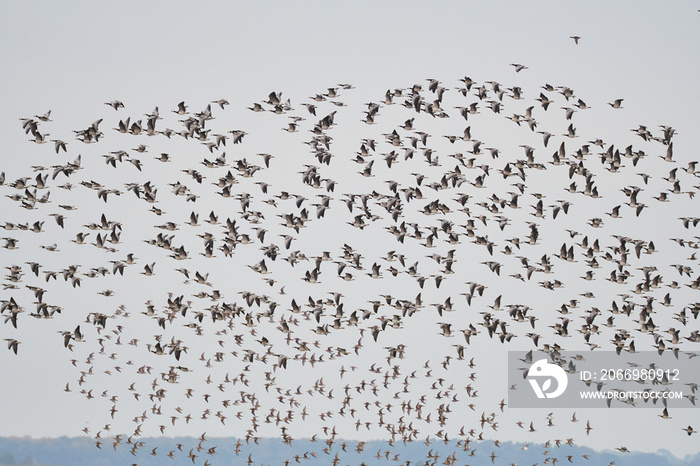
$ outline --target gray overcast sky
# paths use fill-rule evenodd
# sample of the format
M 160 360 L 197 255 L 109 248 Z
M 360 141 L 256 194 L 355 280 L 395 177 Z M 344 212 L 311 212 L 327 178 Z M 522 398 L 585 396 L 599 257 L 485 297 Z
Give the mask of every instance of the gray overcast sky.
M 351 219 L 339 199 L 343 193 L 374 189 L 383 175 L 410 185 L 415 178 L 401 165 L 387 172 L 382 157 L 376 160 L 377 179 L 367 180 L 353 174 L 363 167 L 350 161 L 366 131 L 378 139 L 415 114 L 397 106 L 380 110 L 389 122 L 372 127 L 360 123 L 365 102 L 381 102 L 387 89 L 406 88 L 432 77 L 445 85 L 450 106 L 458 105 L 457 81 L 467 75 L 480 84 L 490 80 L 522 88 L 527 103 L 504 99 L 504 117 L 534 104 L 544 84 L 569 87 L 592 108 L 576 112 L 572 121 L 584 138 L 600 137 L 622 149 L 630 143 L 644 148 L 657 160 L 648 166 L 660 178 L 670 169 L 655 157 L 666 149 L 658 144 L 646 146 L 631 130 L 643 124 L 659 134 L 658 124 L 675 127 L 674 151 L 679 168 L 698 158 L 698 133 L 700 16 L 698 2 L 513 1 L 495 2 L 275 2 L 236 4 L 228 2 L 120 2 L 114 5 L 83 2 L 7 2 L 0 20 L 1 106 L 0 115 L 1 164 L 9 182 L 32 173 L 29 166 L 61 164 L 81 154 L 89 166 L 81 176 L 124 191 L 123 182 L 162 177 L 161 206 L 181 225 L 193 209 L 206 218 L 209 210 L 229 208 L 217 195 L 187 206 L 170 196 L 166 182 L 194 182 L 184 174 L 151 161 L 160 151 L 198 160 L 212 155 L 193 141 L 122 139 L 111 129 L 128 116 L 134 121 L 158 105 L 166 127 L 179 125 L 172 111 L 184 99 L 193 112 L 222 97 L 232 103 L 225 111 L 213 108 L 212 132 L 244 129 L 250 149 L 227 147 L 229 161 L 243 156 L 259 164 L 258 151 L 276 155 L 264 178 L 276 190 L 298 186 L 296 171 L 315 161 L 304 144 L 310 133 L 286 134 L 280 130 L 289 121 L 284 115 L 258 114 L 245 109 L 276 91 L 292 101 L 296 114 L 306 117 L 306 128 L 316 120 L 300 103 L 338 83 L 351 83 L 356 89 L 340 91 L 348 108 L 337 107 L 339 126 L 333 129 L 335 161 L 323 172 L 342 185 L 328 214 L 292 247 L 316 255 L 327 249 L 338 255 L 344 242 L 366 254 L 365 269 L 397 244 L 339 223 Z M 158 233 L 152 226 L 163 222 L 125 191 L 117 205 L 52 188 L 53 205 L 41 213 L 56 212 L 59 199 L 80 205 L 75 224 L 99 221 L 101 212 L 133 225 L 134 234 L 117 255 L 121 257 L 133 247 L 141 258 L 129 280 L 103 285 L 86 280 L 78 292 L 63 285 L 46 285 L 67 310 L 51 325 L 31 321 L 26 312 L 18 330 L 2 325 L 2 337 L 22 340 L 18 357 L 3 349 L 0 358 L 8 381 L 0 390 L 0 411 L 15 421 L 0 426 L 0 435 L 75 436 L 88 424 L 93 433 L 109 420 L 110 403 L 61 392 L 66 382 L 78 393 L 77 379 L 87 366 L 73 367 L 69 361 L 100 349 L 94 342 L 75 345 L 75 356 L 63 347 L 57 331 L 72 330 L 90 311 L 111 312 L 123 303 L 138 316 L 147 298 L 162 306 L 167 292 L 196 293 L 202 288 L 174 290 L 183 277 L 167 269 L 178 266 L 139 242 Z M 590 413 L 597 435 L 584 436 L 580 425 L 568 425 L 572 410 L 561 410 L 561 430 L 528 436 L 513 426 L 516 420 L 531 420 L 544 427 L 546 413 L 524 411 L 505 413 L 497 438 L 529 441 L 568 436 L 597 449 L 624 445 L 643 452 L 672 447 L 677 455 L 698 452 L 698 446 L 679 429 L 697 418 L 693 409 L 675 410 L 673 420 L 657 419 L 658 409 Z M 483 106 L 470 122 L 485 146 L 496 145 L 510 158 L 524 158 L 519 144 L 538 145 L 543 163 L 563 140 L 572 147 L 585 142 L 563 138 L 569 123 L 559 108 L 567 103 L 560 94 L 547 115 L 539 111 L 540 129 L 557 132 L 555 148 L 542 149 L 541 136 L 519 128 Z M 75 235 L 60 231 L 49 217 L 42 236 L 6 231 L 2 235 L 23 234 L 19 250 L 0 249 L 0 265 L 6 266 L 40 258 L 48 269 L 72 263 L 101 264 L 106 261 L 67 242 Z M 692 238 L 675 217 L 697 214 L 697 201 L 683 197 L 664 210 L 654 203 L 649 215 L 606 233 L 641 234 L 664 241 L 663 274 L 675 273 L 668 265 L 684 261 L 690 251 L 674 247 L 671 237 Z M 484 268 L 466 268 L 451 288 L 424 289 L 425 315 L 404 330 L 412 339 L 427 328 L 433 336 L 422 341 L 427 356 L 413 354 L 404 366 L 418 371 L 429 355 L 434 367 L 455 349 L 440 338 L 435 309 L 427 305 L 465 291 L 463 282 L 494 280 Z M 503 279 L 493 282 L 470 319 L 453 321 L 454 329 L 480 321 L 479 313 L 501 293 L 510 305 L 521 297 L 533 298 L 544 329 L 558 320 L 553 311 L 573 293 L 591 289 L 586 283 L 555 294 Z M 298 279 L 312 263 L 291 270 L 275 263 L 276 277 L 290 295 L 323 297 L 327 291 L 345 290 L 353 306 L 369 307 L 359 292 L 375 297 L 384 290 L 366 278 L 361 289 L 342 283 L 314 288 Z M 446 120 L 417 116 L 416 124 L 432 135 L 445 170 L 452 166 L 451 147 L 440 135 L 459 134 L 466 124 L 452 107 Z M 148 143 L 149 170 L 123 177 L 99 158 L 108 150 L 130 149 Z M 53 122 L 41 124 L 54 137 L 68 141 L 68 156 L 54 154 L 52 147 L 29 144 L 18 119 L 50 111 Z M 118 385 L 124 429 L 133 429 L 130 418 L 141 413 L 144 405 L 130 401 L 127 379 L 115 384 L 102 374 L 93 382 L 95 394 Z M 238 280 L 242 273 L 219 263 L 211 272 L 221 290 L 255 288 L 256 293 L 273 293 L 258 281 Z M 344 364 L 371 364 L 375 354 L 365 354 L 354 363 L 339 362 L 278 376 L 278 384 L 292 386 L 296 377 L 308 384 Z M 623 179 L 600 173 L 599 185 L 615 195 L 605 205 L 621 204 L 627 198 L 617 189 L 643 183 L 631 166 Z M 480 410 L 493 411 L 507 392 L 502 379 L 492 382 L 484 366 Z M 509 235 L 527 236 L 533 197 L 524 199 L 517 232 L 500 233 L 494 225 L 482 230 L 503 247 Z M 4 198 L 0 203 L 0 222 L 20 222 L 44 218 Z M 75 141 L 70 131 L 83 128 L 102 117 L 105 142 L 91 146 Z M 504 365 L 506 347 L 481 334 L 484 365 Z M 560 200 L 559 186 L 544 174 L 532 174 L 530 189 Z M 216 340 L 203 343 L 178 329 L 188 339 L 190 364 L 195 365 L 200 352 L 216 353 Z M 579 229 L 598 207 L 585 199 L 574 218 L 562 220 Z M 183 425 L 171 428 L 172 435 L 199 434 L 198 426 L 214 435 L 216 422 L 203 422 L 189 430 Z M 607 309 L 615 295 L 599 275 L 601 294 L 592 306 Z M 406 342 L 399 331 L 376 344 L 377 359 L 385 357 L 384 347 Z M 122 318 L 126 333 L 146 344 L 159 329 L 141 333 Z M 616 436 L 624 416 L 625 423 L 650 422 L 653 427 Z M 547 254 L 554 254 L 568 235 L 555 225 Z M 403 275 L 393 286 L 414 298 L 415 279 Z M 57 242 L 72 256 L 51 257 L 37 247 Z M 143 358 L 143 352 L 111 345 L 122 360 Z M 231 421 L 215 435 L 244 435 L 247 426 L 238 427 Z M 347 330 L 332 344 L 351 348 L 358 338 Z M 685 288 L 674 295 L 678 302 L 697 302 L 696 291 Z M 155 278 L 136 274 L 149 262 L 157 262 Z M 510 349 L 532 349 L 530 339 L 521 335 Z M 313 420 L 297 434 L 309 436 L 324 423 Z M 117 113 L 102 104 L 117 98 L 127 106 Z M 118 292 L 111 302 L 96 294 L 108 286 Z M 241 182 L 255 198 L 260 192 L 253 179 Z M 460 262 L 490 259 L 481 249 Z M 192 258 L 191 270 L 208 268 L 204 258 Z M 441 267 L 427 259 L 424 274 L 439 273 Z M 332 235 L 322 225 L 338 223 L 343 234 Z M 405 253 L 423 256 L 430 253 L 414 244 Z M 352 422 L 341 435 L 362 437 Z M 624 98 L 622 111 L 611 109 L 606 103 Z M 202 382 L 197 371 L 182 377 L 193 384 Z M 365 372 L 347 375 L 352 383 L 371 376 Z M 103 372 L 108 362 L 104 357 L 95 361 L 95 371 Z M 664 329 L 679 324 L 662 314 Z M 192 255 L 202 244 L 191 233 Z M 300 162 L 285 160 L 286 153 L 300 154 Z M 337 109 L 324 102 L 318 110 L 328 113 Z M 582 268 L 561 272 L 576 279 Z M 310 205 L 318 191 L 305 190 Z M 259 253 L 241 258 L 250 266 Z M 506 163 L 487 158 L 493 169 Z M 273 221 L 270 234 L 284 233 Z M 84 411 L 99 405 L 101 416 Z M 331 279 L 336 265 L 324 264 Z M 511 63 L 528 66 L 517 74 Z M 370 439 L 383 433 L 379 429 L 366 434 Z M 0 296 L 7 300 L 14 290 L 4 290 Z M 182 395 L 164 409 L 174 410 Z M 415 221 L 423 221 L 417 213 L 406 212 Z M 578 333 L 579 350 L 587 350 Z M 506 194 L 510 180 L 499 185 Z M 157 434 L 158 422 L 147 427 Z M 581 36 L 578 46 L 569 36 Z

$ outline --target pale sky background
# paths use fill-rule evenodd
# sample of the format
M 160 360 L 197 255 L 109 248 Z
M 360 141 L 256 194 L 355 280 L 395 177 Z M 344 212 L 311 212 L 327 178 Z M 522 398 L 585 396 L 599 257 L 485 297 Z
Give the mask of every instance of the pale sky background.
M 683 263 L 692 252 L 667 239 L 697 235 L 683 228 L 677 217 L 698 215 L 697 201 L 683 195 L 664 208 L 650 198 L 668 185 L 659 179 L 677 166 L 685 190 L 698 183 L 679 169 L 699 157 L 700 2 L 657 2 L 551 1 L 535 2 L 271 2 L 232 5 L 228 2 L 122 2 L 113 6 L 81 1 L 64 2 L 5 3 L 0 21 L 2 74 L 0 122 L 1 165 L 8 182 L 34 174 L 29 166 L 67 163 L 81 153 L 86 169 L 78 175 L 125 191 L 119 200 L 105 204 L 84 188 L 68 192 L 52 187 L 52 203 L 40 213 L 23 210 L 7 198 L 0 199 L 0 223 L 45 220 L 44 234 L 3 230 L 0 235 L 21 237 L 18 250 L 0 249 L 0 266 L 38 260 L 48 269 L 81 263 L 83 272 L 107 261 L 91 245 L 81 248 L 67 241 L 75 235 L 59 229 L 48 215 L 61 203 L 80 204 L 80 210 L 66 214 L 74 225 L 99 221 L 101 212 L 132 226 L 117 257 L 133 251 L 140 260 L 125 280 L 84 281 L 77 293 L 61 280 L 44 285 L 47 299 L 66 308 L 53 322 L 37 321 L 23 313 L 17 331 L 8 323 L 0 327 L 2 337 L 22 340 L 18 357 L 0 348 L 4 382 L 0 393 L 1 435 L 75 436 L 87 425 L 93 434 L 110 422 L 114 431 L 134 429 L 130 420 L 152 404 L 135 402 L 128 391 L 129 377 L 94 375 L 91 382 L 96 400 L 81 398 L 77 381 L 88 354 L 100 350 L 94 338 L 68 352 L 56 331 L 71 330 L 90 312 L 110 313 L 123 303 L 135 317 L 118 322 L 125 327 L 123 339 L 140 338 L 140 348 L 108 346 L 121 362 L 156 365 L 155 357 L 139 362 L 158 327 L 139 315 L 147 298 L 162 307 L 167 292 L 192 294 L 204 289 L 195 285 L 182 286 L 182 275 L 169 269 L 180 266 L 139 241 L 158 234 L 152 226 L 171 220 L 181 224 L 175 244 L 182 244 L 189 235 L 192 255 L 202 250 L 201 241 L 183 225 L 192 209 L 200 212 L 200 223 L 210 210 L 239 209 L 239 202 L 214 196 L 186 205 L 176 201 L 165 184 L 179 180 L 204 193 L 189 176 L 177 171 L 189 156 L 193 168 L 203 157 L 216 158 L 194 141 L 136 138 L 111 131 L 122 118 L 140 119 L 158 105 L 165 127 L 181 129 L 172 111 L 183 99 L 193 113 L 222 97 L 232 104 L 223 111 L 212 105 L 212 133 L 241 128 L 249 133 L 241 147 L 226 147 L 228 161 L 245 156 L 252 163 L 263 164 L 256 152 L 273 153 L 272 169 L 262 175 L 274 191 L 299 188 L 299 172 L 309 162 L 340 184 L 326 218 L 314 222 L 293 247 L 314 256 L 326 250 L 338 255 L 344 242 L 363 252 L 365 269 L 399 243 L 344 226 L 330 234 L 322 226 L 351 219 L 341 199 L 343 192 L 388 191 L 379 181 L 383 175 L 410 185 L 414 178 L 403 164 L 389 170 L 379 156 L 375 162 L 376 178 L 368 181 L 354 174 L 363 167 L 350 161 L 364 136 L 377 139 L 414 115 L 419 126 L 431 134 L 445 171 L 456 161 L 446 155 L 457 150 L 440 135 L 457 134 L 468 124 L 486 146 L 498 146 L 505 153 L 500 160 L 480 155 L 494 170 L 510 158 L 525 158 L 519 144 L 532 144 L 543 164 L 564 139 L 569 148 L 597 136 L 623 150 L 629 143 L 646 150 L 655 181 L 643 195 L 650 208 L 628 225 L 605 216 L 605 233 L 652 239 L 662 253 L 649 258 L 668 282 L 683 279 L 668 265 Z M 580 318 L 570 324 L 575 338 L 555 340 L 546 326 L 558 321 L 553 311 L 580 291 L 596 291 L 596 301 L 587 305 L 607 309 L 619 290 L 604 280 L 609 272 L 600 271 L 592 285 L 575 278 L 583 270 L 556 262 L 559 271 L 576 286 L 552 292 L 502 276 L 497 281 L 480 262 L 491 259 L 472 244 L 455 265 L 462 275 L 438 290 L 430 283 L 423 291 L 424 313 L 403 330 L 383 337 L 361 357 L 277 374 L 279 385 L 313 384 L 321 376 L 340 398 L 344 384 L 380 377 L 361 370 L 375 358 L 386 366 L 384 347 L 405 343 L 413 353 L 401 364 L 406 375 L 429 359 L 437 374 L 445 354 L 456 355 L 452 340 L 442 339 L 436 321 L 451 321 L 455 330 L 482 321 L 479 313 L 503 293 L 503 305 L 526 299 L 540 320 L 537 332 L 576 350 L 587 351 L 579 334 Z M 499 419 L 499 430 L 485 437 L 528 442 L 573 437 L 577 443 L 604 450 L 623 445 L 638 451 L 672 450 L 678 456 L 700 451 L 696 439 L 679 430 L 690 423 L 699 431 L 695 409 L 676 409 L 671 420 L 659 419 L 660 409 L 591 410 L 576 417 L 591 420 L 593 435 L 584 435 L 585 422 L 570 423 L 572 409 L 556 411 L 557 430 L 546 429 L 545 411 L 508 409 Z M 272 294 L 285 284 L 288 297 L 325 297 L 327 291 L 342 291 L 349 306 L 368 308 L 384 285 L 364 279 L 362 288 L 335 280 L 335 264 L 322 265 L 329 284 L 309 285 L 298 279 L 312 262 L 291 269 L 277 259 L 275 288 L 265 286 L 243 266 L 258 257 L 257 246 L 232 269 L 219 260 L 209 278 L 233 300 L 240 289 Z M 492 413 L 507 394 L 504 351 L 532 349 L 523 325 L 508 328 L 520 335 L 508 348 L 479 334 L 478 361 L 479 408 L 464 415 L 464 425 L 477 428 L 480 412 Z M 386 90 L 422 84 L 427 97 L 427 77 L 444 84 L 451 118 L 434 120 L 398 106 L 382 108 L 376 127 L 360 123 L 364 103 L 382 101 Z M 554 254 L 568 237 L 560 225 L 585 229 L 585 220 L 627 200 L 618 188 L 644 183 L 632 167 L 617 178 L 600 169 L 596 184 L 612 196 L 595 205 L 588 200 L 551 230 L 543 253 Z M 452 107 L 460 102 L 456 88 L 465 75 L 481 84 L 490 80 L 523 89 L 525 101 L 504 98 L 504 111 L 498 118 L 482 103 L 480 114 L 465 122 Z M 166 412 L 187 401 L 180 389 L 189 382 L 205 391 L 199 354 L 218 352 L 217 336 L 206 342 L 183 329 L 173 329 L 191 348 L 185 363 L 201 369 L 186 375 L 162 409 Z M 545 83 L 569 87 L 592 108 L 575 113 L 572 122 L 581 132 L 577 141 L 561 137 L 569 123 L 559 108 L 567 103 L 560 94 L 546 114 L 534 100 Z M 308 152 L 306 128 L 332 110 L 338 110 L 330 167 L 321 166 Z M 265 99 L 272 90 L 291 100 L 295 115 L 306 117 L 304 133 L 283 133 L 288 117 L 244 109 Z M 473 280 L 490 286 L 466 316 L 439 318 L 431 304 L 450 296 L 463 307 L 464 282 Z M 52 146 L 29 143 L 18 119 L 51 111 L 51 120 L 40 127 L 68 144 L 68 154 L 56 155 Z M 169 428 L 165 435 L 241 436 L 248 427 L 229 420 L 224 428 L 214 416 L 207 421 Z M 150 207 L 122 188 L 125 181 L 160 180 L 159 206 L 169 214 L 159 218 L 145 210 Z M 658 136 L 658 124 L 675 127 L 673 167 L 658 159 L 666 147 L 644 142 L 631 131 L 643 124 Z M 140 174 L 126 163 L 116 172 L 99 157 L 109 150 L 132 149 L 143 142 L 150 151 L 139 156 L 150 168 Z M 556 143 L 542 149 L 541 137 L 502 118 L 534 104 L 539 128 L 555 133 Z M 533 198 L 523 196 L 514 231 L 482 230 L 503 249 L 505 238 L 527 235 Z M 316 119 L 300 105 L 339 83 L 351 83 L 356 89 L 338 91 L 347 108 L 320 103 Z M 549 203 L 566 196 L 547 174 L 528 172 L 530 190 L 547 193 Z M 105 139 L 96 145 L 82 145 L 70 131 L 85 128 L 101 117 Z M 363 439 L 384 436 L 384 430 L 365 432 L 335 419 L 341 437 Z M 681 308 L 658 305 L 655 320 L 662 329 L 680 325 L 670 317 Z M 412 298 L 421 291 L 407 275 L 395 282 L 393 291 Z M 314 419 L 295 425 L 295 436 L 311 436 L 325 424 Z M 120 415 L 112 422 L 103 389 L 119 396 Z M 674 303 L 698 302 L 697 291 L 684 287 L 673 294 Z M 348 330 L 326 345 L 353 347 L 358 335 Z M 353 364 L 361 368 L 337 384 L 332 369 Z M 461 368 L 442 375 L 459 387 L 469 383 Z M 180 160 L 168 169 L 151 158 L 163 151 Z M 1 299 L 20 295 L 31 304 L 31 294 L 25 289 L 0 291 Z M 514 426 L 518 419 L 543 427 L 531 435 Z M 183 267 L 204 271 L 211 264 L 197 256 Z M 51 256 L 37 246 L 61 243 L 62 254 Z M 422 274 L 437 273 L 441 266 L 422 258 Z M 95 372 L 107 370 L 112 361 L 103 355 L 94 361 Z M 311 214 L 319 192 L 303 186 Z M 150 262 L 157 262 L 155 278 L 136 274 Z M 253 179 L 240 182 L 255 198 L 261 194 Z M 405 245 L 406 255 L 425 256 L 427 249 Z M 507 191 L 507 184 L 494 172 L 488 182 Z M 159 420 L 144 425 L 145 435 L 157 435 Z M 126 107 L 116 112 L 102 103 L 117 99 Z M 112 299 L 95 294 L 107 287 L 118 292 Z M 620 111 L 606 105 L 619 97 L 625 100 Z M 279 430 L 262 425 L 261 435 L 278 435 Z M 205 226 L 196 231 L 220 234 L 220 227 Z M 284 231 L 273 222 L 268 238 Z M 414 211 L 405 214 L 417 222 L 426 220 Z M 697 329 L 697 321 L 691 320 L 683 333 Z M 139 381 L 145 392 L 154 376 Z M 511 62 L 529 67 L 516 74 Z M 265 401 L 261 379 L 253 379 Z M 222 379 L 227 370 L 219 369 L 212 378 Z M 26 283 L 35 279 L 24 265 Z M 232 360 L 231 377 L 241 369 Z M 210 172 L 207 183 L 224 174 Z M 657 303 L 670 290 L 657 291 Z M 74 393 L 62 393 L 67 381 Z M 166 372 L 170 359 L 156 369 Z M 681 349 L 698 350 L 686 341 Z M 193 413 L 205 407 L 197 400 Z M 255 236 L 248 223 L 241 228 Z M 439 254 L 453 248 L 442 244 Z M 578 46 L 569 36 L 581 36 Z

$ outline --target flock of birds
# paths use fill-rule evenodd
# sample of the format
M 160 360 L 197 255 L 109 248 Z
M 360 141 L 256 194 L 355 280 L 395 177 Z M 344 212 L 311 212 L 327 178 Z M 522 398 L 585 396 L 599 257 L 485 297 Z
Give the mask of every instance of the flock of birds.
M 700 277 L 693 269 L 700 238 L 694 234 L 700 218 L 681 212 L 700 187 L 695 161 L 677 162 L 673 149 L 675 130 L 669 126 L 633 128 L 634 145 L 594 138 L 574 126 L 579 112 L 600 112 L 598 117 L 613 120 L 622 107 L 622 99 L 588 105 L 570 87 L 545 84 L 536 91 L 465 77 L 454 88 L 434 79 L 389 91 L 357 109 L 350 84 L 340 84 L 298 103 L 276 91 L 245 108 L 246 115 L 231 122 L 229 101 L 217 100 L 197 111 L 185 102 L 139 116 L 118 100 L 107 102 L 108 114 L 68 134 L 54 134 L 52 112 L 23 118 L 19 127 L 39 148 L 28 153 L 26 172 L 2 174 L 3 214 L 2 262 L 5 269 L 1 310 L 9 353 L 21 356 L 28 344 L 22 332 L 52 318 L 60 328 L 55 343 L 75 365 L 76 375 L 64 388 L 102 408 L 105 426 L 91 413 L 84 430 L 99 448 L 128 448 L 133 453 L 189 458 L 195 464 L 213 464 L 217 446 L 202 432 L 196 444 L 165 452 L 148 449 L 142 435 L 224 425 L 240 439 L 235 448 L 243 463 L 259 464 L 244 448 L 266 435 L 281 437 L 289 446 L 299 434 L 319 441 L 319 450 L 288 459 L 286 465 L 319 459 L 326 464 L 346 464 L 366 443 L 342 439 L 369 434 L 391 442 L 452 442 L 455 451 L 449 457 L 403 458 L 397 453 L 377 451 L 377 458 L 400 464 L 467 464 L 473 456 L 497 461 L 499 451 L 477 452 L 478 440 L 495 440 L 506 418 L 508 386 L 497 388 L 493 355 L 502 350 L 615 350 L 621 354 L 641 349 L 684 350 L 699 342 L 697 293 Z M 557 438 L 564 424 L 584 436 L 596 431 L 589 420 L 551 415 L 513 421 L 522 433 L 549 432 L 543 464 L 586 461 L 561 450 L 575 438 Z M 657 239 L 645 222 L 670 213 L 674 238 Z M 501 124 L 507 137 L 497 140 L 487 127 Z M 275 134 L 255 134 L 255 126 L 268 124 Z M 678 435 L 695 434 L 693 426 L 683 426 Z M 528 67 L 513 63 L 516 73 Z

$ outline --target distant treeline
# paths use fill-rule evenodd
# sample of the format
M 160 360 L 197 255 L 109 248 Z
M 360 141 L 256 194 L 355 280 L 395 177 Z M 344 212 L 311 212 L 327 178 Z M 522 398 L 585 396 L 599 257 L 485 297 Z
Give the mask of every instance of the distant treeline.
M 585 464 L 589 465 L 608 464 L 613 461 L 616 466 L 671 466 L 700 464 L 700 454 L 680 460 L 665 452 L 654 454 L 606 452 L 597 452 L 588 448 L 568 445 L 566 443 L 545 445 L 483 442 L 471 442 L 466 450 L 463 443 L 451 442 L 415 442 L 390 444 L 385 441 L 364 442 L 336 440 L 332 442 L 306 439 L 293 441 L 291 446 L 278 439 L 259 439 L 257 444 L 251 441 L 249 445 L 234 438 L 208 438 L 204 440 L 189 437 L 173 438 L 108 438 L 70 437 L 35 439 L 25 437 L 0 438 L 0 466 L 30 465 L 35 466 L 103 466 L 136 464 L 140 466 L 171 465 L 219 465 L 246 464 L 280 466 L 287 461 L 291 464 L 329 466 L 335 463 L 341 465 L 406 465 L 444 464 L 452 459 L 454 464 L 468 464 L 472 466 L 549 463 L 556 457 L 560 464 Z

